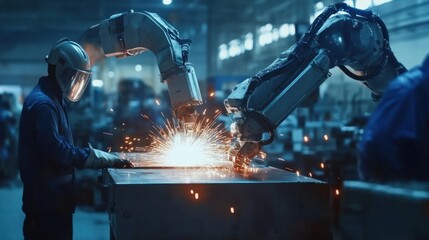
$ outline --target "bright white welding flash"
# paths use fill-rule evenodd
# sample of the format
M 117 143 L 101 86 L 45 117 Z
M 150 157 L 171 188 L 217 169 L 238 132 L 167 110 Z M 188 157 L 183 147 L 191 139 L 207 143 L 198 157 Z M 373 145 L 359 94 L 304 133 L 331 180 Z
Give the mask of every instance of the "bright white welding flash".
M 230 126 L 230 131 L 232 135 L 237 135 L 235 134 L 239 133 L 239 127 L 237 122 L 233 122 Z
M 174 160 L 174 163 L 178 166 L 189 166 L 198 165 L 207 158 L 207 154 L 206 149 L 203 142 L 200 142 L 196 139 L 191 136 L 184 134 L 177 134 L 172 137 L 172 142 L 169 149 L 166 149 L 165 161 Z
M 165 166 L 172 166 L 183 167 L 200 166 L 209 167 L 218 164 L 226 159 L 227 159 L 223 134 L 225 133 L 225 130 L 221 129 L 219 125 L 215 125 L 216 115 L 214 119 L 203 118 L 197 121 L 194 127 L 194 131 L 190 132 L 175 127 L 172 122 L 167 121 L 164 128 L 159 127 L 155 127 L 155 131 L 151 135 L 154 140 L 152 151 Z

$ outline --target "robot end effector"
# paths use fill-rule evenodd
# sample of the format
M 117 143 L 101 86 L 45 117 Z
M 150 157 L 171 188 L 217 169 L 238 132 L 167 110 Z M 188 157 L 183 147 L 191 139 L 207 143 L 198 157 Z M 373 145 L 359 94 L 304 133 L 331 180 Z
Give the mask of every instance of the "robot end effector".
M 131 10 L 130 12 L 116 14 L 94 26 L 88 29 L 81 37 L 81 44 L 89 54 L 92 64 L 101 59 L 108 57 L 122 58 L 136 55 L 144 51 L 149 50 L 155 55 L 161 75 L 161 81 L 167 83 L 169 93 L 174 115 L 179 122 L 179 126 L 189 130 L 193 128 L 196 118 L 195 106 L 202 104 L 202 99 L 198 83 L 193 66 L 188 60 L 188 54 L 191 41 L 188 39 L 180 39 L 178 31 L 156 14 L 148 12 L 135 12 Z

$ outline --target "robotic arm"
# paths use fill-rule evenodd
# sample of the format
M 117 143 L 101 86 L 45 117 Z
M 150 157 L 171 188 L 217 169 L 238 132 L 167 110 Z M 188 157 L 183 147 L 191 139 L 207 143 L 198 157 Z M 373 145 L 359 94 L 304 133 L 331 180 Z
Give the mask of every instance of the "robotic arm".
M 167 83 L 174 115 L 179 120 L 179 126 L 192 131 L 196 118 L 195 106 L 202 104 L 201 94 L 195 72 L 192 64 L 188 62 L 188 56 L 191 40 L 180 38 L 178 31 L 156 14 L 148 12 L 136 13 L 132 11 L 126 13 L 116 14 L 94 26 L 90 27 L 81 37 L 81 44 L 87 52 L 91 59 L 91 64 L 106 57 L 115 57 L 119 58 L 133 56 L 147 50 L 153 52 L 156 57 L 161 75 L 161 81 Z
M 250 78 L 237 85 L 225 101 L 225 106 L 232 120 L 231 131 L 235 139 L 230 150 L 230 158 L 234 163 L 235 168 L 239 170 L 245 168 L 253 157 L 259 153 L 261 146 L 271 143 L 274 138 L 274 131 L 280 124 L 298 105 L 302 100 L 330 76 L 329 70 L 337 65 L 348 76 L 365 84 L 373 93 L 374 100 L 379 99 L 390 81 L 406 70 L 402 64 L 398 62 L 390 48 L 387 29 L 381 19 L 370 11 L 361 10 L 351 7 L 344 3 L 338 3 L 329 6 L 315 20 L 310 26 L 299 42 L 283 53 L 270 65 Z

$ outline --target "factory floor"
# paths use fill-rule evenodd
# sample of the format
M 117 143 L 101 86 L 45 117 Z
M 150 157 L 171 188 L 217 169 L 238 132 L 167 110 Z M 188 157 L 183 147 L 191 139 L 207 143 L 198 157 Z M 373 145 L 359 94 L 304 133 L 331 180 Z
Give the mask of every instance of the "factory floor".
M 22 230 L 22 224 L 24 217 L 24 215 L 21 210 L 22 185 L 18 179 L 14 180 L 4 181 L 0 181 L 0 235 L 2 240 L 10 240 L 23 239 Z M 91 208 L 78 207 L 75 212 L 73 224 L 74 224 L 73 240 L 105 240 L 109 239 L 109 228 L 107 212 L 96 211 Z

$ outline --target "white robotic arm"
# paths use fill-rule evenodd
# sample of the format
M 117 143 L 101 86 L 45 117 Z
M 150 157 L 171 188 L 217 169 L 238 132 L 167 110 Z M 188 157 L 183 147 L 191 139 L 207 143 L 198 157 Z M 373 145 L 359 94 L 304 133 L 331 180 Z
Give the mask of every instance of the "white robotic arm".
M 388 33 L 382 20 L 371 12 L 353 8 L 342 2 L 328 6 L 315 20 L 310 26 L 299 42 L 283 53 L 273 63 L 250 78 L 237 85 L 225 101 L 225 106 L 233 122 L 231 129 L 235 139 L 230 150 L 230 157 L 237 169 L 242 169 L 246 167 L 251 159 L 259 153 L 261 146 L 271 143 L 274 137 L 274 131 L 280 124 L 298 105 L 302 100 L 330 76 L 329 70 L 336 66 L 349 76 L 362 82 L 372 90 L 374 99 L 380 98 L 389 82 L 399 74 L 407 70 L 399 63 L 390 49 Z M 264 139 L 265 134 L 270 137 Z M 352 68 L 353 72 L 345 66 Z M 342 14 L 336 14 L 341 10 Z
M 115 57 L 119 58 L 133 56 L 147 50 L 153 52 L 156 57 L 161 75 L 161 81 L 167 83 L 171 101 L 175 116 L 179 121 L 180 125 L 188 129 L 192 129 L 196 118 L 195 106 L 202 104 L 202 98 L 198 83 L 193 66 L 188 61 L 188 56 L 191 40 L 180 38 L 178 31 L 156 14 L 148 12 L 135 12 L 131 11 L 126 13 L 122 13 L 114 15 L 109 18 L 90 28 L 82 35 L 80 43 L 89 54 L 92 65 L 101 58 L 108 57 Z

